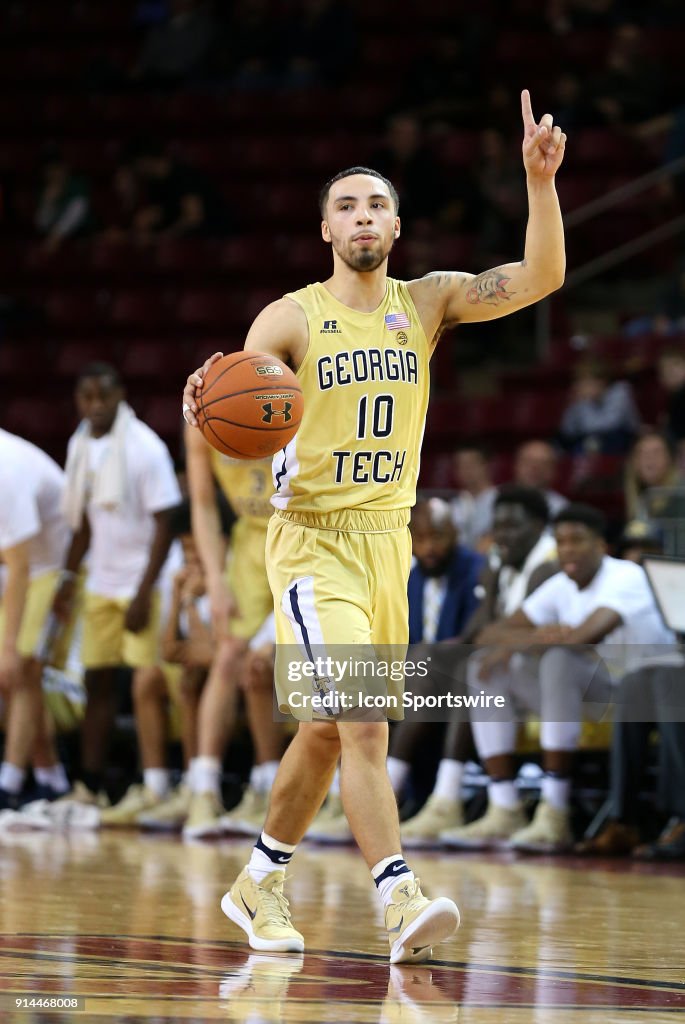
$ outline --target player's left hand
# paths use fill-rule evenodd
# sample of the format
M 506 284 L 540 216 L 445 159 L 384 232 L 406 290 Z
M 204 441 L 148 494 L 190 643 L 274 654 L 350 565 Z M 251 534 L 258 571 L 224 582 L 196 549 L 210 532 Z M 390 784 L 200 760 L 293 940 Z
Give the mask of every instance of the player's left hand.
M 183 399 L 182 414 L 185 422 L 194 427 L 199 426 L 196 416 L 198 409 L 196 401 L 197 392 L 203 385 L 203 380 L 204 376 L 211 365 L 223 357 L 223 352 L 215 352 L 204 362 L 203 366 L 190 374 L 183 392 Z
M 562 162 L 567 138 L 558 125 L 554 126 L 552 114 L 545 113 L 538 124 L 534 120 L 529 91 L 524 89 L 521 95 L 522 114 L 524 129 L 524 136 L 522 148 L 524 166 L 529 179 L 539 181 L 552 180 Z

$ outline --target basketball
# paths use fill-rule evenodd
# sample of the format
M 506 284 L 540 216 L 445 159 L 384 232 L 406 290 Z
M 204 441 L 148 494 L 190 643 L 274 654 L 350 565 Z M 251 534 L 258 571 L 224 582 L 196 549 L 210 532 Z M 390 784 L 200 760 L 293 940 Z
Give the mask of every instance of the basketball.
M 303 409 L 303 397 L 297 377 L 281 360 L 266 353 L 249 353 L 242 351 L 226 355 L 211 366 L 205 376 L 204 384 L 199 393 L 197 418 L 204 437 L 217 450 L 235 459 L 260 459 L 274 454 L 292 439 L 300 425 Z

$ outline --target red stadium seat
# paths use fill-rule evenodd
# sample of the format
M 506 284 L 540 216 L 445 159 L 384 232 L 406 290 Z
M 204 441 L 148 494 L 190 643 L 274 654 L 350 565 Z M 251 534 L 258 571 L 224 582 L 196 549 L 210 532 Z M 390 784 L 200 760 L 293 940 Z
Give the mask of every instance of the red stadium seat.
M 226 328 L 235 321 L 237 304 L 234 295 L 224 288 L 210 290 L 206 289 L 188 290 L 182 294 L 176 308 L 176 314 L 179 321 L 186 325 L 199 325 L 206 327 Z
M 67 341 L 60 346 L 55 361 L 55 373 L 61 376 L 72 378 L 76 377 L 87 364 L 96 361 L 105 361 L 118 365 L 118 354 L 116 346 L 96 340 L 86 341 Z
M 173 316 L 171 303 L 172 293 L 168 292 L 160 292 L 154 289 L 124 290 L 114 295 L 109 306 L 109 314 L 113 324 L 124 326 L 133 325 L 154 328 L 169 323 Z

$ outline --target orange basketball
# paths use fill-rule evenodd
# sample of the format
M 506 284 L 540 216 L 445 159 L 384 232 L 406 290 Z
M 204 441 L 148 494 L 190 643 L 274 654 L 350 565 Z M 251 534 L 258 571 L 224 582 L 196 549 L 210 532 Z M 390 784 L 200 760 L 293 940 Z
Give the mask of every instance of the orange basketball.
M 220 452 L 237 459 L 257 459 L 270 456 L 289 443 L 300 425 L 303 409 L 303 397 L 297 377 L 281 360 L 268 354 L 241 351 L 224 356 L 209 368 L 197 400 L 198 408 L 197 419 L 205 439 Z

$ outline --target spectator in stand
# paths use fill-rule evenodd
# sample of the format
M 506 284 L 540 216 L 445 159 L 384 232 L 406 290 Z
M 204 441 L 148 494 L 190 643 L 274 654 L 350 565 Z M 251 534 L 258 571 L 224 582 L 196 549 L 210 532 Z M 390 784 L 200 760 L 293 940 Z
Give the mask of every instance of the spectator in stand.
M 484 687 L 488 693 L 505 698 L 505 707 L 495 713 L 472 712 L 471 722 L 478 752 L 490 777 L 489 806 L 484 817 L 469 825 L 443 834 L 443 840 L 456 848 L 491 848 L 507 843 L 520 852 L 561 852 L 571 847 L 570 802 L 573 753 L 578 747 L 583 716 L 600 719 L 611 701 L 620 675 L 645 645 L 673 644 L 673 637 L 664 625 L 642 567 L 606 556 L 605 521 L 601 513 L 586 505 L 570 504 L 555 518 L 554 529 L 561 571 L 548 579 L 510 616 L 484 630 L 480 638 L 492 648 L 474 655 L 469 661 L 468 684 L 476 692 Z M 517 707 L 535 712 L 540 718 L 544 771 L 541 798 L 532 821 L 528 824 L 514 784 Z M 612 674 L 603 658 L 617 663 L 617 674 Z
M 133 218 L 133 235 L 136 240 L 143 243 L 166 238 L 222 236 L 230 232 L 232 226 L 230 214 L 222 197 L 212 183 L 199 171 L 171 157 L 160 144 L 145 142 L 134 150 L 132 164 L 142 186 L 141 204 Z
M 286 87 L 295 88 L 320 83 L 332 86 L 341 86 L 355 70 L 358 54 L 358 45 L 354 11 L 345 0 L 299 0 L 294 10 L 289 12 L 289 17 L 285 20 L 281 45 L 287 61 L 283 70 L 282 84 Z
M 217 11 L 222 21 L 212 52 L 212 67 L 217 77 L 226 78 L 236 90 L 257 90 L 271 88 L 277 84 L 280 52 L 280 26 L 267 0 L 237 0 L 236 4 L 226 5 L 225 12 Z
M 66 557 L 64 578 L 54 600 L 55 614 L 65 618 L 74 600 L 75 576 L 85 556 L 89 554 L 84 605 L 82 657 L 88 699 L 81 733 L 82 773 L 71 794 L 66 799 L 97 806 L 104 779 L 108 747 L 117 710 L 115 670 L 124 664 L 134 670 L 134 687 L 143 686 L 143 677 L 159 673 L 159 606 L 158 577 L 168 553 L 171 540 L 169 525 L 170 511 L 181 501 L 169 451 L 158 436 L 137 418 L 126 401 L 122 381 L 115 367 L 99 362 L 85 366 L 78 377 L 75 396 L 81 422 L 68 444 L 64 510 L 74 534 Z M 135 788 L 139 813 L 166 797 L 170 778 L 161 756 L 156 764 L 144 763 L 143 786 Z M 132 801 L 124 796 L 127 810 L 133 814 Z
M 610 766 L 610 808 L 608 821 L 598 834 L 577 844 L 574 852 L 584 855 L 607 856 L 631 855 L 638 860 L 662 861 L 685 860 L 685 701 L 682 695 L 685 678 L 685 659 L 674 643 L 645 654 L 644 664 L 621 681 L 616 697 L 617 710 L 613 727 Z M 659 734 L 658 759 L 658 803 L 668 819 L 666 826 L 656 841 L 641 845 L 641 812 L 640 795 L 644 787 L 650 737 L 655 728 Z M 618 556 L 639 564 L 645 555 L 663 553 L 663 540 L 640 520 L 628 524 L 617 545 Z
M 468 547 L 481 551 L 486 551 L 490 545 L 493 517 L 493 511 L 497 490 L 492 481 L 490 462 L 489 457 L 482 448 L 465 446 L 454 454 L 454 473 L 459 490 L 456 497 L 451 502 L 453 522 L 458 531 L 461 543 Z
M 560 426 L 560 439 L 564 448 L 575 454 L 591 452 L 609 454 L 623 454 L 627 452 L 640 427 L 640 416 L 635 403 L 630 385 L 624 381 L 612 381 L 606 367 L 596 361 L 579 364 L 575 371 L 570 403 L 563 414 Z
M 685 480 L 678 468 L 675 455 L 675 449 L 666 436 L 656 431 L 647 431 L 635 443 L 626 464 L 626 480 L 625 491 L 627 516 L 632 519 L 640 519 L 646 522 L 661 518 L 668 518 L 676 514 L 672 496 L 666 493 L 652 492 L 654 488 L 671 490 L 685 487 Z
M 513 482 L 518 485 L 537 489 L 543 492 L 547 502 L 550 518 L 555 518 L 558 512 L 568 503 L 568 499 L 556 491 L 551 486 L 555 480 L 557 468 L 557 453 L 549 442 L 542 440 L 530 440 L 522 444 L 516 451 L 513 469 Z
M 645 53 L 643 30 L 636 24 L 623 23 L 615 29 L 604 67 L 598 74 L 590 77 L 586 84 L 584 109 L 587 116 L 586 125 L 613 126 L 624 129 L 629 126 L 639 124 L 651 117 L 656 110 L 663 109 L 663 80 L 658 67 Z
M 460 633 L 460 646 L 452 648 L 454 660 L 462 658 L 462 667 L 484 628 L 519 608 L 524 599 L 557 570 L 555 542 L 547 530 L 548 510 L 544 497 L 539 490 L 515 485 L 504 485 L 498 489 L 495 505 L 493 533 L 499 562 L 498 567 L 488 566 L 483 572 L 478 590 L 482 597 L 479 605 Z M 441 832 L 463 825 L 463 815 L 460 789 L 466 762 L 472 755 L 473 741 L 469 724 L 456 720 L 448 723 L 433 791 L 421 810 L 401 826 L 402 843 L 410 848 L 439 845 Z M 396 796 L 400 795 L 420 746 L 432 736 L 433 725 L 407 719 L 396 726 L 391 736 L 388 771 Z M 457 676 L 465 686 L 464 676 L 457 671 Z
M 417 117 L 406 113 L 392 115 L 387 124 L 383 146 L 370 157 L 371 165 L 394 182 L 401 196 L 402 208 L 402 224 L 410 228 L 416 227 L 418 222 L 431 220 L 439 215 L 441 209 L 448 202 L 445 186 L 434 157 L 425 144 L 420 123 Z
M 681 349 L 674 348 L 663 352 L 659 358 L 658 367 L 660 382 L 668 395 L 665 429 L 669 439 L 680 448 L 681 456 L 679 460 L 682 465 L 685 455 L 685 391 L 685 352 Z
M 92 227 L 89 185 L 85 177 L 73 172 L 63 155 L 58 149 L 50 149 L 45 154 L 42 164 L 42 183 L 34 218 L 35 227 L 44 240 L 44 247 L 49 251 L 56 251 L 65 240 L 87 234 Z
M 170 0 L 167 17 L 150 28 L 136 65 L 131 74 L 132 79 L 147 87 L 173 88 L 187 83 L 203 75 L 206 69 L 206 60 L 214 32 L 214 25 L 208 4 L 198 0 Z

